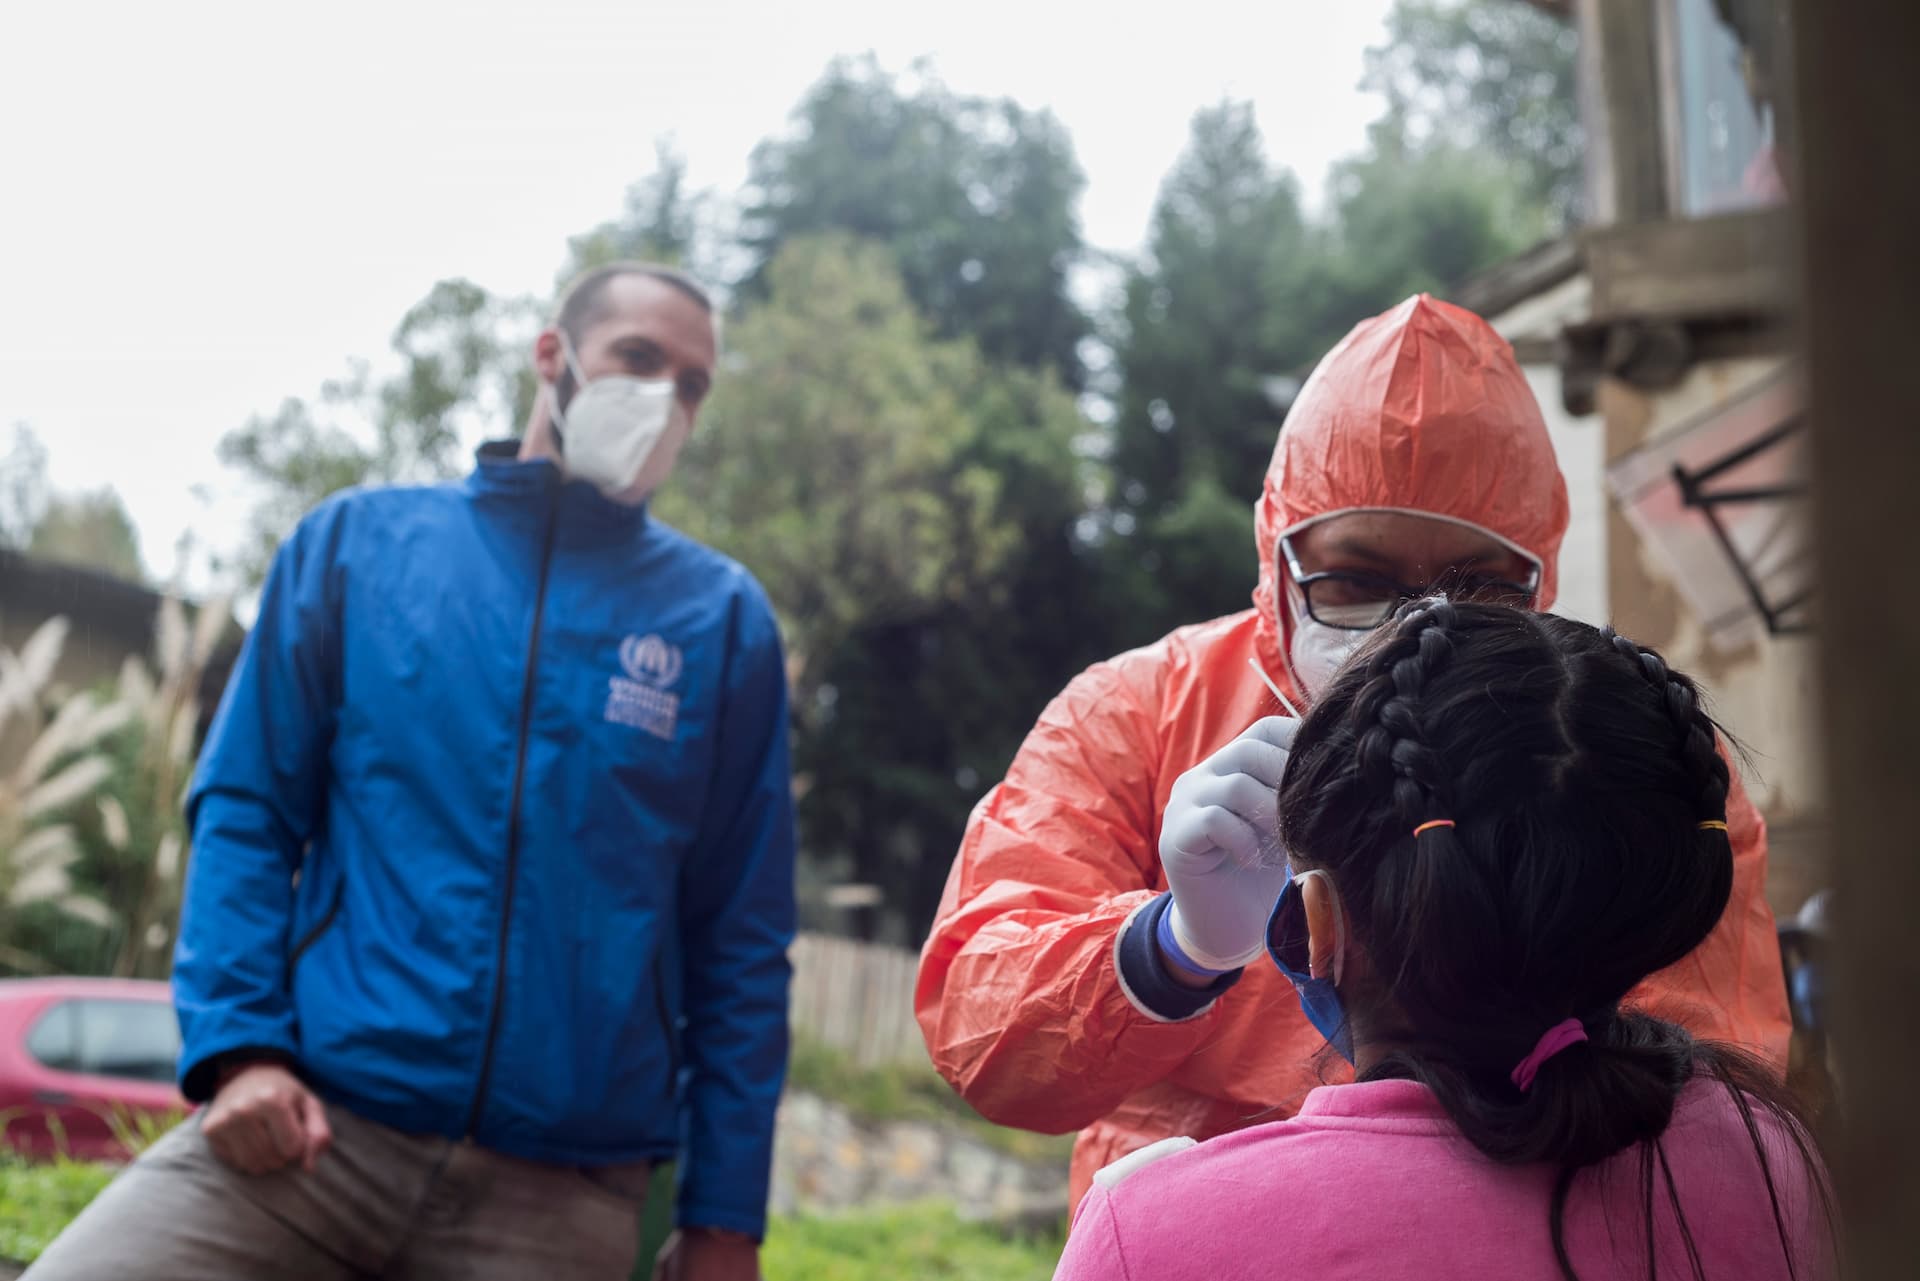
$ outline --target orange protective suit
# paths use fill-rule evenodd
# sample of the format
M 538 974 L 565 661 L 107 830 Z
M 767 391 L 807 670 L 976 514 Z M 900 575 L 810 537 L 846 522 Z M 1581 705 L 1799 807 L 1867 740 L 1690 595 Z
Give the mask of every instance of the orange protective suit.
M 1175 779 L 1277 707 L 1247 665 L 1251 657 L 1299 702 L 1285 657 L 1291 612 L 1282 606 L 1277 536 L 1303 521 L 1347 508 L 1389 508 L 1444 515 L 1482 527 L 1534 554 L 1542 562 L 1541 608 L 1553 602 L 1555 560 L 1568 518 L 1566 491 L 1540 411 L 1506 343 L 1476 315 L 1421 295 L 1359 326 L 1324 360 L 1300 395 L 1280 436 L 1257 513 L 1259 576 L 1252 610 L 1177 630 L 1157 643 L 1090 667 L 1050 703 L 1006 774 L 974 809 L 920 965 L 915 1008 L 936 1068 L 983 1116 L 1008 1126 L 1057 1133 L 1079 1130 L 1070 1188 L 1076 1206 L 1098 1168 L 1171 1134 L 1205 1138 L 1292 1113 L 1310 1088 L 1348 1073 L 1319 1065 L 1324 1042 L 1305 1020 L 1288 983 L 1263 960 L 1203 1013 L 1172 1023 L 1139 1006 L 1120 984 L 1114 953 L 1122 922 L 1168 885 L 1157 854 L 1161 816 Z M 1784 1067 L 1790 1024 L 1774 925 L 1765 897 L 1765 825 L 1737 780 L 1727 811 L 1736 863 L 1732 900 L 1717 929 L 1694 955 L 1649 980 L 1636 999 L 1710 1037 L 1742 1043 Z

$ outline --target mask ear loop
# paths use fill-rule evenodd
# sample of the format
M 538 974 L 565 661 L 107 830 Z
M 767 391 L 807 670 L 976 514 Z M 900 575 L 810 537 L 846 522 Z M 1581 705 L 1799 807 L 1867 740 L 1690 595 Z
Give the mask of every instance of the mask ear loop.
M 573 374 L 580 386 L 584 388 L 588 381 L 585 377 L 579 365 L 570 339 L 564 330 L 557 330 L 563 356 L 567 369 Z
M 558 398 L 558 381 L 545 385 L 549 406 L 549 424 L 563 454 L 565 450 L 563 431 L 564 417 Z M 569 338 L 563 329 L 556 329 L 566 368 L 576 379 L 577 391 L 586 387 L 587 381 L 579 367 Z

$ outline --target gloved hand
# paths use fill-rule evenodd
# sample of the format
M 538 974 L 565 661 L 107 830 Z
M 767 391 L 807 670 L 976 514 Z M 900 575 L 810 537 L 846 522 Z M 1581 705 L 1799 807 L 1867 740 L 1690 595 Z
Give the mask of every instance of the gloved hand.
M 1188 962 L 1208 970 L 1227 971 L 1244 965 L 1263 951 L 1268 921 L 1285 879 L 1285 866 L 1276 847 L 1277 791 L 1299 721 L 1271 716 L 1257 722 L 1242 735 L 1175 780 L 1163 818 L 1159 852 L 1174 898 L 1168 913 L 1174 943 Z

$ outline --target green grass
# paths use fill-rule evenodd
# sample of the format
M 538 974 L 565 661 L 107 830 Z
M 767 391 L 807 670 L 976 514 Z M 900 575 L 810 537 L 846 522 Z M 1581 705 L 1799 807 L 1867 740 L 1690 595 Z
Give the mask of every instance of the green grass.
M 0 1151 L 0 1258 L 30 1263 L 119 1171 L 114 1167 L 62 1159 L 52 1163 L 30 1164 L 8 1152 Z
M 1028 1239 L 1011 1239 L 993 1227 L 963 1222 L 949 1204 L 927 1204 L 829 1217 L 803 1216 L 773 1219 L 763 1254 L 763 1272 L 769 1281 L 895 1281 L 899 1278 L 966 1278 L 970 1281 L 1042 1281 L 1051 1276 L 1065 1239 L 1059 1232 Z M 116 1174 L 117 1168 L 67 1160 L 31 1165 L 10 1154 L 0 1154 L 0 1258 L 29 1264 Z
M 929 1065 L 897 1065 L 880 1068 L 859 1068 L 844 1054 L 816 1043 L 798 1039 L 793 1047 L 787 1086 L 835 1101 L 861 1119 L 879 1122 L 906 1120 L 923 1121 L 957 1131 L 1016 1158 L 1038 1163 L 1057 1162 L 1064 1165 L 1071 1153 L 1072 1135 L 1044 1135 L 995 1125 L 979 1116 Z
M 64 1128 L 51 1116 L 46 1122 L 59 1156 L 52 1162 L 30 1163 L 0 1140 L 0 1259 L 30 1263 L 120 1170 L 119 1166 L 79 1161 L 64 1155 L 69 1151 Z M 183 1109 L 153 1114 L 137 1113 L 117 1104 L 101 1116 L 114 1136 L 131 1155 L 143 1152 L 185 1117 Z M 0 1111 L 0 1136 L 4 1134 L 17 1110 Z
M 950 1204 L 930 1203 L 826 1217 L 802 1216 L 773 1219 L 762 1259 L 767 1281 L 891 1281 L 895 1278 L 948 1277 L 998 1281 L 1050 1277 L 1064 1243 L 1064 1229 L 1032 1239 L 1014 1239 L 995 1227 L 964 1222 Z M 980 1117 L 927 1065 L 901 1065 L 876 1069 L 857 1069 L 847 1056 L 820 1045 L 800 1041 L 794 1048 L 788 1085 L 840 1103 L 858 1118 L 873 1122 L 916 1120 L 964 1133 L 1004 1153 L 1035 1162 L 1067 1161 L 1073 1137 L 1040 1135 L 996 1126 Z M 0 1149 L 0 1258 L 30 1263 L 114 1176 L 117 1168 L 69 1160 L 34 1165 Z M 148 1146 L 174 1118 L 124 1123 L 115 1130 L 132 1151 Z M 670 1177 L 653 1192 L 664 1215 L 672 1201 Z
M 966 1278 L 970 1281 L 1044 1281 L 1051 1277 L 1064 1245 L 1064 1233 L 1023 1240 L 1010 1239 L 993 1227 L 963 1222 L 949 1204 L 926 1204 L 830 1217 L 781 1218 L 773 1220 L 762 1254 L 762 1269 L 767 1281 L 895 1281 L 900 1278 Z

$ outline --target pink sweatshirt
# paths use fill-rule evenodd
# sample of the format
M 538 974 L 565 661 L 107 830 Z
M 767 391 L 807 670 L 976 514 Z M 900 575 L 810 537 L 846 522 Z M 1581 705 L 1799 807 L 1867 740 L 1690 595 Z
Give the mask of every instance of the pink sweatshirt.
M 1548 1166 L 1503 1167 L 1482 1156 L 1461 1137 L 1429 1090 L 1411 1081 L 1388 1081 L 1316 1088 L 1295 1117 L 1223 1136 L 1140 1167 L 1111 1188 L 1096 1186 L 1080 1206 L 1055 1279 L 1117 1278 L 1131 1281 L 1231 1281 L 1234 1277 L 1451 1281 L 1560 1277 L 1549 1235 L 1549 1206 L 1555 1171 Z M 1703 1080 L 1685 1090 L 1662 1142 L 1707 1279 L 1762 1281 L 1789 1275 L 1758 1159 L 1738 1112 L 1722 1086 Z M 1631 1151 L 1577 1177 L 1567 1206 L 1565 1238 L 1582 1281 L 1648 1276 L 1638 1153 Z M 1824 1281 L 1833 1275 L 1815 1186 L 1782 1129 L 1756 1112 L 1801 1281 Z M 1655 1161 L 1655 1211 L 1660 1278 L 1694 1276 Z

